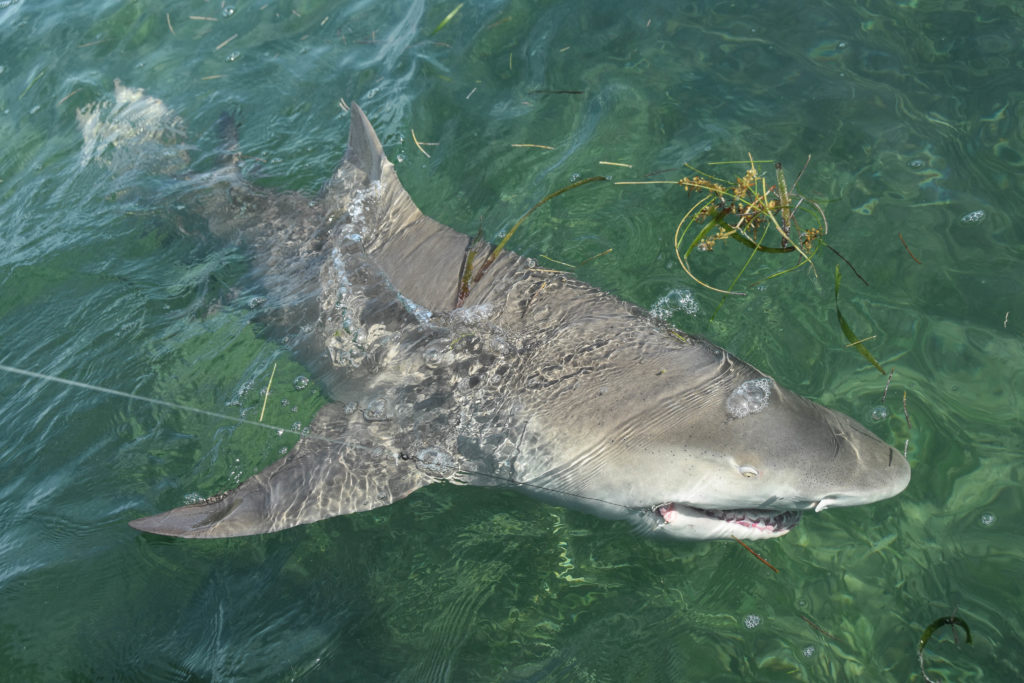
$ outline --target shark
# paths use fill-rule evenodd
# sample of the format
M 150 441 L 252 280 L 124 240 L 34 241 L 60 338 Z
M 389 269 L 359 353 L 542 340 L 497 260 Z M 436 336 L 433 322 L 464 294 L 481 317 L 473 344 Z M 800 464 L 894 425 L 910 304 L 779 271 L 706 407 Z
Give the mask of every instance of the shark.
M 848 416 L 795 394 L 761 371 L 705 339 L 678 330 L 639 307 L 562 272 L 537 267 L 534 260 L 469 237 L 423 214 L 403 187 L 364 111 L 351 105 L 347 153 L 318 196 L 258 189 L 231 160 L 191 183 L 204 186 L 193 203 L 215 233 L 247 250 L 267 299 L 266 332 L 282 339 L 330 397 L 287 455 L 226 493 L 128 522 L 142 532 L 188 538 L 219 538 L 268 533 L 388 505 L 434 483 L 513 488 L 544 502 L 630 522 L 641 532 L 675 539 L 769 539 L 789 533 L 805 511 L 867 504 L 895 496 L 909 484 L 910 468 L 905 456 Z M 156 107 L 144 98 L 124 96 L 116 104 L 137 114 Z M 238 142 L 232 119 L 224 119 L 224 138 Z

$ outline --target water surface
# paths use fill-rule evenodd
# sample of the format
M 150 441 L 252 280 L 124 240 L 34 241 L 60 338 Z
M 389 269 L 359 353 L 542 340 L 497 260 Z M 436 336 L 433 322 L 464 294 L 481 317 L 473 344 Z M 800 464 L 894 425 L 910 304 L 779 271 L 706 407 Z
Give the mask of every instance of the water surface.
M 928 623 L 956 612 L 973 630 L 970 646 L 943 627 L 930 640 L 924 659 L 933 677 L 960 681 L 1021 679 L 1021 475 L 1024 313 L 1021 304 L 1024 172 L 1023 16 L 1018 2 L 739 3 L 491 1 L 467 3 L 438 31 L 456 2 L 62 2 L 0 2 L 0 363 L 233 416 L 252 417 L 275 362 L 283 393 L 272 396 L 265 421 L 285 427 L 307 423 L 322 400 L 314 382 L 301 392 L 289 387 L 303 370 L 279 341 L 260 336 L 248 304 L 259 292 L 245 255 L 213 238 L 178 206 L 180 188 L 159 169 L 84 163 L 75 111 L 111 97 L 115 78 L 162 99 L 182 119 L 194 171 L 216 164 L 216 120 L 226 110 L 238 120 L 245 170 L 262 186 L 315 193 L 342 156 L 349 117 L 339 102 L 358 102 L 370 115 L 409 192 L 426 213 L 462 231 L 497 238 L 544 195 L 588 175 L 673 180 L 724 160 L 780 159 L 792 175 L 813 155 L 799 188 L 827 211 L 831 241 L 871 286 L 844 269 L 840 303 L 845 317 L 892 377 L 886 419 L 872 420 L 887 381 L 847 344 L 835 317 L 832 254 L 821 253 L 816 278 L 806 269 L 767 282 L 724 304 L 680 270 L 672 233 L 694 199 L 672 185 L 585 187 L 559 198 L 533 214 L 510 245 L 644 306 L 685 299 L 670 318 L 681 329 L 707 336 L 799 392 L 859 418 L 891 444 L 906 444 L 914 472 L 908 491 L 888 502 L 808 516 L 788 537 L 756 544 L 778 575 L 733 542 L 665 543 L 634 535 L 627 525 L 547 506 L 512 492 L 435 485 L 387 508 L 256 538 L 190 543 L 139 535 L 126 521 L 231 487 L 276 458 L 289 438 L 217 418 L 9 374 L 0 377 L 0 678 L 14 680 L 906 680 L 919 676 L 917 642 Z M 705 278 L 726 285 L 749 253 L 734 243 L 693 258 Z M 784 266 L 763 260 L 747 282 Z

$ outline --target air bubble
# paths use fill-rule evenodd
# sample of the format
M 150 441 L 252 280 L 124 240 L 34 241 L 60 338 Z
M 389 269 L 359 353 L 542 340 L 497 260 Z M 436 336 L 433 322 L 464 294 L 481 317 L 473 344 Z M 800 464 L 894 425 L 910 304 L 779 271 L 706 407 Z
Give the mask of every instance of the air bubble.
M 422 471 L 432 476 L 440 478 L 446 478 L 454 474 L 457 468 L 455 458 L 445 451 L 437 448 L 427 448 L 418 452 L 415 457 L 416 466 Z
M 239 59 L 241 55 L 238 50 L 232 52 L 226 57 L 225 62 L 233 62 Z
M 388 406 L 386 398 L 376 398 L 371 401 L 363 411 L 364 418 L 368 421 L 382 421 L 387 419 L 387 408 Z
M 423 359 L 427 366 L 434 368 L 444 365 L 449 365 L 453 360 L 448 341 L 436 341 L 429 344 L 423 351 Z
M 741 384 L 728 398 L 726 404 L 727 413 L 734 418 L 740 418 L 760 412 L 766 407 L 771 395 L 771 378 L 762 378 L 755 380 L 749 380 Z
M 802 651 L 803 657 L 809 658 L 813 656 L 815 652 L 814 646 L 806 646 Z
M 996 520 L 996 516 L 991 513 L 983 513 L 981 516 L 980 521 L 982 525 L 988 527 L 993 525 Z
M 293 382 L 293 386 L 296 391 L 301 391 L 307 388 L 310 382 L 309 378 L 301 375 L 295 378 Z
M 222 11 L 222 17 L 227 18 L 232 16 L 236 12 L 236 8 L 232 6 L 225 6 Z
M 871 419 L 876 422 L 878 422 L 887 419 L 889 416 L 889 411 L 885 405 L 879 405 L 872 409 L 871 414 Z
M 977 210 L 970 212 L 961 217 L 961 222 L 966 223 L 976 223 L 980 222 L 984 219 L 986 215 L 984 210 Z

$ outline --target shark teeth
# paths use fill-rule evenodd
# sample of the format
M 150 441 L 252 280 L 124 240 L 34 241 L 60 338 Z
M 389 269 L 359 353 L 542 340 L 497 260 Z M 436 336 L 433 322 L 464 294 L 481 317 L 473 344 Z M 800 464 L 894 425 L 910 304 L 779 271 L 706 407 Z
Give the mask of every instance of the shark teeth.
M 801 517 L 801 511 L 784 511 L 749 509 L 723 510 L 698 508 L 671 503 L 658 506 L 654 510 L 661 516 L 663 524 L 670 524 L 674 522 L 682 508 L 689 514 L 697 513 L 710 518 L 757 530 L 771 533 L 791 530 L 799 521 Z
M 709 517 L 751 528 L 766 531 L 778 531 L 791 529 L 797 524 L 801 517 L 801 511 L 742 510 L 703 510 L 699 511 Z

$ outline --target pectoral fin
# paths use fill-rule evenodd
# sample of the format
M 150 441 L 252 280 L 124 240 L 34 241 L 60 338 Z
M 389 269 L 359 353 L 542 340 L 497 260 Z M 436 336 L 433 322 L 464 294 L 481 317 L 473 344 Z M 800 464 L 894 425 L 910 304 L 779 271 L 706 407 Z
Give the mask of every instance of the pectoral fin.
M 246 481 L 238 488 L 203 501 L 129 522 L 133 528 L 150 533 L 190 538 L 221 538 L 267 533 L 339 515 L 377 508 L 402 499 L 417 489 L 436 480 L 410 459 L 404 459 L 389 449 L 311 436 L 299 441 L 289 454 Z M 312 426 L 314 434 L 325 434 L 317 430 L 318 422 L 323 426 L 323 410 Z

